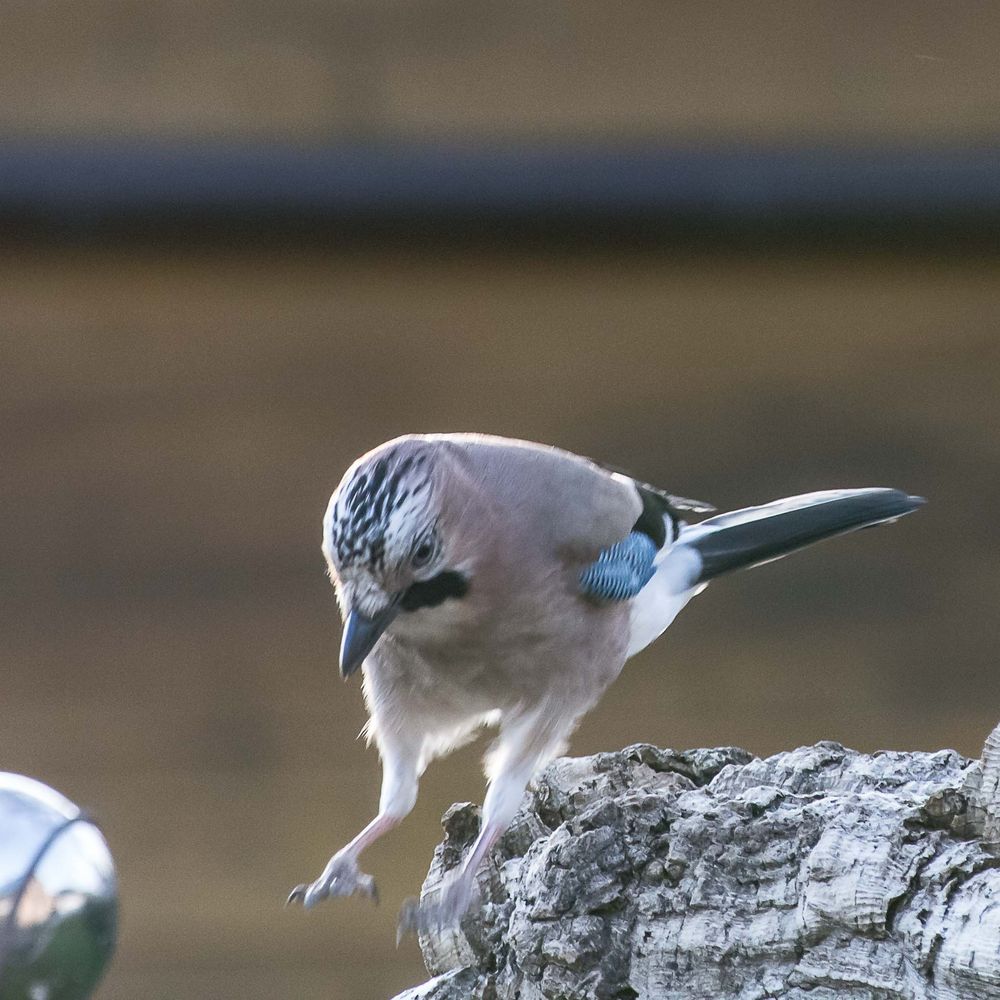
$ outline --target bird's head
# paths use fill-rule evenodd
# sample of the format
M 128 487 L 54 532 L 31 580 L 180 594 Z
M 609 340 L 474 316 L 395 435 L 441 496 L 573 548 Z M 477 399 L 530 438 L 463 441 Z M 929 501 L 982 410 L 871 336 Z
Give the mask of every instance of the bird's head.
M 355 671 L 398 615 L 438 605 L 449 598 L 463 597 L 469 587 L 466 575 L 454 566 L 452 538 L 443 512 L 441 470 L 432 444 L 415 438 L 405 438 L 386 444 L 362 457 L 350 468 L 332 496 L 323 522 L 323 549 L 345 621 L 340 657 L 341 672 L 345 678 Z

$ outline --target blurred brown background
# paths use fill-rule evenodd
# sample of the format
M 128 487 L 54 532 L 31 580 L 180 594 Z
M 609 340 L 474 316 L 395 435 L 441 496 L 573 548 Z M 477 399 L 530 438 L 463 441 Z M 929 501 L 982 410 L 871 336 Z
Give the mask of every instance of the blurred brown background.
M 481 430 L 558 443 L 724 509 L 827 486 L 895 485 L 932 501 L 918 516 L 713 585 L 624 675 L 579 731 L 572 749 L 581 754 L 641 740 L 680 747 L 739 743 L 761 755 L 825 737 L 863 749 L 955 747 L 973 756 L 1000 715 L 997 528 L 1000 256 L 986 239 L 964 244 L 961 227 L 930 235 L 919 219 L 891 219 L 870 242 L 860 217 L 848 241 L 817 227 L 729 241 L 725 219 L 712 218 L 700 239 L 673 240 L 662 217 L 641 242 L 573 227 L 578 238 L 548 240 L 526 230 L 406 232 L 363 239 L 327 220 L 302 239 L 265 219 L 207 232 L 195 212 L 165 237 L 162 219 L 119 236 L 85 213 L 64 230 L 58 210 L 0 240 L 3 656 L 2 768 L 42 778 L 90 809 L 102 820 L 119 865 L 123 913 L 119 953 L 99 998 L 384 998 L 424 978 L 415 943 L 393 949 L 396 907 L 420 885 L 447 804 L 483 797 L 478 768 L 483 742 L 431 768 L 414 816 L 366 858 L 382 890 L 382 908 L 347 899 L 305 915 L 282 900 L 368 819 L 378 797 L 378 758 L 354 739 L 365 719 L 358 688 L 337 678 L 338 618 L 318 547 L 320 515 L 344 468 L 361 451 L 407 430 Z M 169 144 L 236 140 L 256 146 L 422 135 L 492 143 L 638 138 L 648 142 L 814 144 L 819 150 L 904 141 L 917 150 L 994 144 L 1000 133 L 1000 7 L 978 4 L 594 4 L 166 2 L 9 4 L 0 16 L 0 132 L 7 142 L 96 143 L 141 137 Z

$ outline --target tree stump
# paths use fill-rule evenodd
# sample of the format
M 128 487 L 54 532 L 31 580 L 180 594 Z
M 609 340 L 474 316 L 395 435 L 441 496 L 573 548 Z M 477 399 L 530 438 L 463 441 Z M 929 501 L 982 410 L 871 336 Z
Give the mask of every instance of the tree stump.
M 861 754 L 827 741 L 761 760 L 736 747 L 678 752 L 638 744 L 618 752 L 555 760 L 536 781 L 521 812 L 480 875 L 481 904 L 466 916 L 460 929 L 422 935 L 420 943 L 431 981 L 401 994 L 396 1000 L 757 1000 L 965 1000 L 1000 997 L 1000 726 L 988 739 L 982 761 L 972 762 L 953 751 Z M 433 897 L 445 873 L 456 867 L 478 831 L 479 811 L 469 803 L 449 808 L 423 893 Z

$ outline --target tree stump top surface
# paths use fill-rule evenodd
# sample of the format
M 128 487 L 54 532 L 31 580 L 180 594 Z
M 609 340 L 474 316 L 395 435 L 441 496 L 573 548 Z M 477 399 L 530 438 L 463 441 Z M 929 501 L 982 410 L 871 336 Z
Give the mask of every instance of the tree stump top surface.
M 479 876 L 483 904 L 465 917 L 461 928 L 420 937 L 431 981 L 401 995 L 396 1000 L 562 1000 L 734 998 L 914 1000 L 1000 997 L 1000 862 L 989 834 L 993 812 L 984 795 L 995 791 L 989 763 L 972 762 L 953 751 L 859 753 L 827 741 L 762 759 L 735 747 L 677 752 L 642 744 L 585 758 L 558 758 L 539 776 L 524 807 Z M 450 808 L 423 893 L 434 894 L 443 876 L 457 865 L 479 828 L 478 809 L 464 802 Z

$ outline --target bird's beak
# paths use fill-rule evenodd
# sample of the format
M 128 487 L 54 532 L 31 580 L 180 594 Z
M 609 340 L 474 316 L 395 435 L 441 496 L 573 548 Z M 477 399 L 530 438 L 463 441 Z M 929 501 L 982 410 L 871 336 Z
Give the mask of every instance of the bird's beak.
M 384 609 L 370 618 L 354 609 L 348 615 L 345 624 L 340 651 L 340 669 L 343 678 L 348 678 L 359 668 L 382 634 L 399 612 L 400 608 L 398 600 L 394 600 Z

